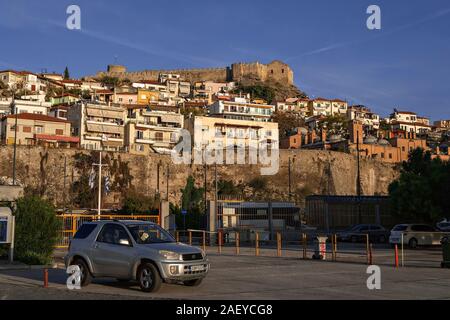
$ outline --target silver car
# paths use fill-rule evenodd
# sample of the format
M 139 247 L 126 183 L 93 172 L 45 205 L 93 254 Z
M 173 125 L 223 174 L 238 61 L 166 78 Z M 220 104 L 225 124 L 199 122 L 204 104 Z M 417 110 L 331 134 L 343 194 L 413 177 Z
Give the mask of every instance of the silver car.
M 141 289 L 146 292 L 154 292 L 158 290 L 163 282 L 168 283 L 182 283 L 188 286 L 197 286 L 208 273 L 210 265 L 204 252 L 199 248 L 176 242 L 172 235 L 158 225 L 150 222 L 131 220 L 109 220 L 84 223 L 79 229 L 70 243 L 68 253 L 65 257 L 65 266 L 77 265 L 81 272 L 81 286 L 87 286 L 94 277 L 111 277 L 123 281 L 138 281 Z

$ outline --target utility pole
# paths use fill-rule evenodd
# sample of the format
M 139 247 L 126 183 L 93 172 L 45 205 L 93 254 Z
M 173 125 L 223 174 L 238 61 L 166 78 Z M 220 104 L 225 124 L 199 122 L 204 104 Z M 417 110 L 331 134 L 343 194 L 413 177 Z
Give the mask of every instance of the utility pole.
M 357 184 L 356 188 L 357 193 L 358 213 L 358 219 L 359 225 L 362 221 L 361 210 L 361 186 L 360 167 L 360 157 L 359 138 L 359 134 L 357 131 Z
M 92 165 L 100 167 L 99 168 L 98 179 L 98 212 L 97 214 L 99 219 L 100 219 L 101 213 L 101 197 L 102 191 L 101 187 L 102 173 L 102 167 L 108 165 L 102 164 L 102 151 L 100 151 L 99 154 L 99 163 L 95 163 Z
M 291 189 L 291 157 L 289 157 L 288 168 L 288 192 L 289 202 L 291 202 L 291 194 L 292 196 Z
M 64 182 L 63 199 L 63 209 L 65 212 L 66 208 L 66 186 L 67 168 L 67 158 L 68 157 L 64 156 Z
M 13 160 L 13 184 L 15 187 L 16 183 L 16 159 L 17 139 L 17 134 L 18 118 L 17 109 L 15 103 L 15 90 L 13 90 L 12 95 L 12 101 L 11 110 L 14 110 L 15 117 L 14 136 L 14 141 Z
M 170 169 L 169 164 L 167 164 L 167 168 L 166 185 L 166 200 L 169 201 L 169 183 Z

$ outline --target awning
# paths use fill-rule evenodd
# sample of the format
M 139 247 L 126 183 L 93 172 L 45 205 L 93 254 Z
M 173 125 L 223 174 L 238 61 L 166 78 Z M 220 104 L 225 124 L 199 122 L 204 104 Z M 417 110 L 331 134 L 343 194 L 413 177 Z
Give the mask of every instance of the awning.
M 35 134 L 35 139 L 38 140 L 54 141 L 59 142 L 78 143 L 79 143 L 80 140 L 79 137 L 63 136 L 55 135 L 39 134 Z

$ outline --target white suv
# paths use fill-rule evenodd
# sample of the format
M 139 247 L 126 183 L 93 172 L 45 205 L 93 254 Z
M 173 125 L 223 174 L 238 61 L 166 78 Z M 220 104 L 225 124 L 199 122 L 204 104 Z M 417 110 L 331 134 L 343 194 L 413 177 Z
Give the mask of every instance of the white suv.
M 407 245 L 411 248 L 415 248 L 420 245 L 422 246 L 431 245 L 440 245 L 443 238 L 448 238 L 450 233 L 441 232 L 437 230 L 431 226 L 423 224 L 400 224 L 395 226 L 391 231 L 389 239 L 390 244 L 401 244 L 402 240 L 402 233 L 403 235 L 403 243 Z

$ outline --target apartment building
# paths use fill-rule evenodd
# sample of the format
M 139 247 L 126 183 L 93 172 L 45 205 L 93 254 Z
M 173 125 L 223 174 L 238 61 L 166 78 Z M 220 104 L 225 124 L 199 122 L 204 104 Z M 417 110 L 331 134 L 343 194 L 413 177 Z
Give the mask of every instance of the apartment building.
M 127 106 L 127 112 L 125 130 L 125 144 L 129 152 L 138 154 L 161 153 L 169 153 L 177 143 L 180 137 L 180 132 L 184 125 L 184 116 L 180 114 L 177 108 L 163 107 L 154 105 L 152 106 L 132 105 L 134 106 Z
M 64 93 L 64 94 L 50 98 L 50 102 L 52 106 L 57 105 L 65 104 L 67 105 L 72 104 L 76 102 L 80 101 L 80 98 L 76 95 L 68 93 Z
M 432 126 L 429 125 L 429 119 L 422 117 L 418 117 L 416 113 L 408 111 L 400 111 L 394 108 L 394 111 L 387 120 L 390 124 L 391 130 L 396 131 L 414 132 L 417 135 L 423 135 L 432 130 Z
M 310 99 L 300 98 L 289 98 L 284 101 L 277 102 L 276 105 L 276 110 L 280 112 L 294 112 L 298 114 L 303 117 L 307 117 L 310 113 L 309 106 Z
M 49 102 L 42 101 L 36 100 L 31 100 L 15 99 L 14 101 L 14 105 L 12 108 L 12 113 L 25 113 L 38 114 L 47 115 L 49 111 L 52 104 Z
M 239 145 L 245 146 L 246 148 L 258 146 L 260 142 L 275 143 L 278 145 L 278 123 L 263 121 L 245 120 L 229 118 L 197 116 L 186 120 L 185 126 L 194 138 L 193 144 L 198 148 L 209 145 L 221 146 L 224 148 L 231 146 L 235 147 Z
M 360 105 L 349 106 L 347 112 L 347 118 L 351 121 L 355 120 L 361 122 L 366 130 L 371 131 L 375 130 L 379 130 L 380 126 L 380 116 L 374 113 L 367 107 Z
M 11 104 L 12 102 L 12 98 L 2 97 L 0 97 L 0 117 L 7 115 L 12 113 Z
M 124 150 L 124 127 L 125 111 L 123 107 L 115 105 L 111 105 L 88 102 L 79 102 L 67 110 L 67 118 L 72 125 L 72 134 L 80 138 L 80 147 L 91 150 L 99 150 L 120 151 Z
M 40 114 L 21 113 L 16 115 L 9 115 L 3 118 L 0 123 L 0 134 L 2 144 L 14 145 L 15 136 L 17 137 L 15 142 L 19 145 L 40 145 L 56 147 L 77 147 L 79 144 L 79 137 L 71 137 L 71 125 L 69 121 L 63 120 Z M 16 127 L 16 121 L 17 123 L 17 130 Z
M 434 122 L 434 127 L 435 125 L 436 129 L 441 130 L 443 129 L 446 130 L 450 129 L 450 120 L 439 120 Z
M 250 102 L 248 98 L 234 97 L 229 100 L 219 99 L 209 106 L 209 112 L 211 116 L 224 118 L 224 119 L 247 120 L 251 121 L 266 122 L 270 121 L 271 116 L 275 110 L 275 106 L 266 104 L 258 104 Z
M 342 100 L 338 99 L 327 99 L 318 97 L 320 98 L 311 99 L 308 106 L 309 108 L 309 114 L 312 116 L 324 115 L 325 116 L 337 115 L 339 114 L 345 116 L 347 115 L 348 103 Z
M 46 87 L 46 84 L 40 81 L 39 77 L 35 74 L 27 71 L 4 70 L 0 72 L 0 80 L 11 88 L 24 89 L 29 91 L 34 92 L 44 91 Z
M 220 93 L 227 93 L 235 88 L 235 82 L 225 82 L 203 81 L 198 81 L 194 83 L 193 88 L 192 97 L 197 100 L 202 100 L 206 101 L 210 104 L 214 103 L 213 102 L 213 97 Z

